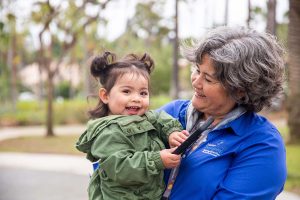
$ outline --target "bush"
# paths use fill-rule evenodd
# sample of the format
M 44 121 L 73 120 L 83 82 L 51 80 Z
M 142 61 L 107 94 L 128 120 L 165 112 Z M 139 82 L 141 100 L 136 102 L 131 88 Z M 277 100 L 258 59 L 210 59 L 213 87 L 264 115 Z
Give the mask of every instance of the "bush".
M 35 101 L 21 101 L 17 103 L 16 110 L 9 108 L 0 108 L 0 126 L 16 126 L 37 125 L 41 125 L 45 124 L 46 120 L 46 107 L 47 105 L 45 101 L 40 103 Z M 54 107 L 53 115 L 54 124 L 74 124 L 87 123 L 88 119 L 87 111 L 94 107 L 95 101 L 88 102 L 84 99 L 75 99 L 71 100 L 55 101 L 53 105 Z M 171 100 L 171 98 L 165 95 L 151 97 L 150 109 L 157 109 Z
M 0 125 L 5 126 L 15 126 L 19 125 L 23 126 L 28 125 L 41 125 L 45 124 L 46 120 L 46 102 L 39 103 L 35 101 L 21 101 L 17 103 L 16 110 L 9 108 L 2 108 L 0 111 Z M 69 100 L 67 101 L 65 100 L 61 102 L 54 102 L 54 109 L 53 114 L 54 124 L 60 124 L 81 123 L 86 123 L 87 119 L 86 110 L 87 112 L 87 102 L 84 100 Z

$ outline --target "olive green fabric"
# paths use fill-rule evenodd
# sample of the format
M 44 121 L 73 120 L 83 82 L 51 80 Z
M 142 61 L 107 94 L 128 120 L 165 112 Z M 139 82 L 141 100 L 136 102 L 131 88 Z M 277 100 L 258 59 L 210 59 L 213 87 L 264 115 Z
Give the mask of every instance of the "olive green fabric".
M 149 110 L 144 116 L 129 116 L 113 115 L 89 121 L 87 130 L 81 135 L 76 145 L 77 149 L 87 154 L 87 158 L 93 162 L 99 160 L 100 168 L 94 172 L 91 178 L 88 191 L 90 200 L 109 200 L 114 199 L 123 200 L 147 200 L 145 199 L 153 200 L 160 199 L 165 187 L 163 180 L 163 171 L 164 167 L 160 156 L 159 151 L 165 148 L 164 143 L 168 143 L 168 136 L 173 132 L 182 130 L 180 123 L 164 112 L 158 113 Z

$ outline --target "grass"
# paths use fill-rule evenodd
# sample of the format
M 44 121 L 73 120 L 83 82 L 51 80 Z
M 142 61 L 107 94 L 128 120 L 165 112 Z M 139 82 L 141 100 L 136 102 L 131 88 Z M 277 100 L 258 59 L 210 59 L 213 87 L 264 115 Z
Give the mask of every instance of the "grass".
M 300 145 L 288 145 L 286 146 L 287 156 L 287 162 L 288 174 L 288 178 L 285 187 L 286 190 L 295 192 L 296 193 L 300 194 L 300 151 Z
M 68 136 L 70 135 L 66 136 L 44 137 L 39 136 L 23 137 L 12 139 L 1 141 L 0 142 L 0 152 L 15 152 L 38 153 L 44 153 L 63 154 L 80 155 L 84 155 L 75 148 L 75 144 L 78 138 L 78 136 L 74 135 Z

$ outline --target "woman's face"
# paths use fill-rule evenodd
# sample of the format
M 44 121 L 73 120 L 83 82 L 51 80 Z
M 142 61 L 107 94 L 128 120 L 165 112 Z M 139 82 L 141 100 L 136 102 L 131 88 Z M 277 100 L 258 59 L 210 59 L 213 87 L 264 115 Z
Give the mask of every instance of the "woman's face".
M 228 112 L 232 110 L 236 103 L 230 96 L 220 82 L 216 79 L 215 75 L 215 71 L 213 67 L 213 63 L 209 55 L 205 54 L 202 59 L 202 63 L 194 66 L 191 76 L 192 85 L 194 89 L 194 93 L 192 99 L 192 106 L 199 111 L 204 113 L 205 117 L 212 116 L 216 118 L 223 118 Z

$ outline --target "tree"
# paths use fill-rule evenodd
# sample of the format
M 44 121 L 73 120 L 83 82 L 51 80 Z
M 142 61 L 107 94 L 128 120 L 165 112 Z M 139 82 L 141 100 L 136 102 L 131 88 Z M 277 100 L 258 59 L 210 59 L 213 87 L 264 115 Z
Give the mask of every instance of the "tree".
M 13 109 L 15 109 L 18 96 L 18 94 L 21 88 L 20 81 L 18 77 L 18 71 L 21 64 L 26 62 L 28 57 L 28 52 L 26 48 L 24 48 L 25 44 L 25 39 L 24 39 L 27 34 L 26 26 L 23 25 L 22 28 L 17 28 L 17 15 L 14 9 L 14 2 L 4 0 L 0 2 L 0 98 L 1 102 L 9 102 Z
M 173 69 L 172 74 L 171 93 L 170 91 L 172 99 L 177 99 L 179 96 L 180 87 L 179 86 L 179 75 L 178 56 L 178 47 L 179 49 L 178 40 L 178 1 L 180 0 L 175 0 L 175 6 L 174 25 L 174 29 L 173 48 Z
M 299 143 L 300 141 L 300 99 L 300 34 L 299 36 L 300 30 L 300 7 L 299 0 L 289 0 L 289 14 L 288 37 L 288 46 L 289 52 L 288 57 L 288 61 L 289 69 L 288 67 L 289 83 L 288 106 L 288 124 L 290 131 L 290 142 L 295 143 Z
M 10 32 L 8 45 L 7 60 L 7 65 L 10 70 L 10 92 L 11 100 L 14 110 L 16 107 L 17 95 L 17 68 L 16 63 L 14 58 L 16 57 L 16 18 L 13 14 L 9 13 L 7 16 L 10 27 L 9 26 Z
M 85 0 L 80 2 L 68 0 L 56 6 L 52 1 L 48 0 L 46 1 L 40 1 L 36 3 L 31 15 L 32 18 L 35 23 L 41 26 L 39 33 L 38 63 L 42 70 L 45 70 L 47 77 L 47 117 L 46 115 L 47 136 L 54 136 L 53 127 L 53 108 L 54 86 L 53 80 L 59 69 L 61 63 L 82 36 L 86 28 L 93 23 L 97 22 L 100 14 L 110 0 L 98 2 L 97 0 Z M 88 13 L 88 7 L 96 8 L 96 14 L 93 15 Z
M 127 51 L 133 51 L 137 53 L 141 53 L 148 52 L 153 58 L 155 62 L 155 69 L 151 76 L 151 87 L 155 95 L 170 92 L 171 75 L 172 65 L 172 53 L 171 42 L 173 42 L 174 34 L 173 30 L 174 26 L 173 19 L 165 18 L 162 17 L 164 1 L 156 1 L 150 0 L 141 2 L 136 5 L 136 11 L 132 18 L 129 19 L 127 23 L 126 32 L 113 43 L 117 53 L 121 55 L 125 53 L 123 49 L 116 47 L 122 46 L 126 46 Z
M 228 24 L 228 18 L 229 4 L 229 0 L 225 0 L 225 8 L 224 21 L 224 25 L 227 26 Z
M 270 33 L 271 34 L 276 35 L 276 24 L 277 26 L 276 21 L 276 0 L 268 0 L 267 5 L 267 21 L 266 32 Z
M 248 12 L 247 23 L 247 27 L 250 28 L 250 24 L 252 19 L 252 13 L 251 0 L 248 0 Z
M 136 5 L 136 10 L 135 14 L 132 18 L 128 20 L 127 25 L 127 31 L 132 31 L 136 36 L 144 39 L 147 47 L 154 45 L 159 46 L 164 42 L 162 41 L 168 39 L 168 35 L 170 31 L 166 23 L 163 19 L 161 15 L 162 11 L 161 10 L 163 2 L 159 1 L 150 0 L 150 1 L 141 2 Z

